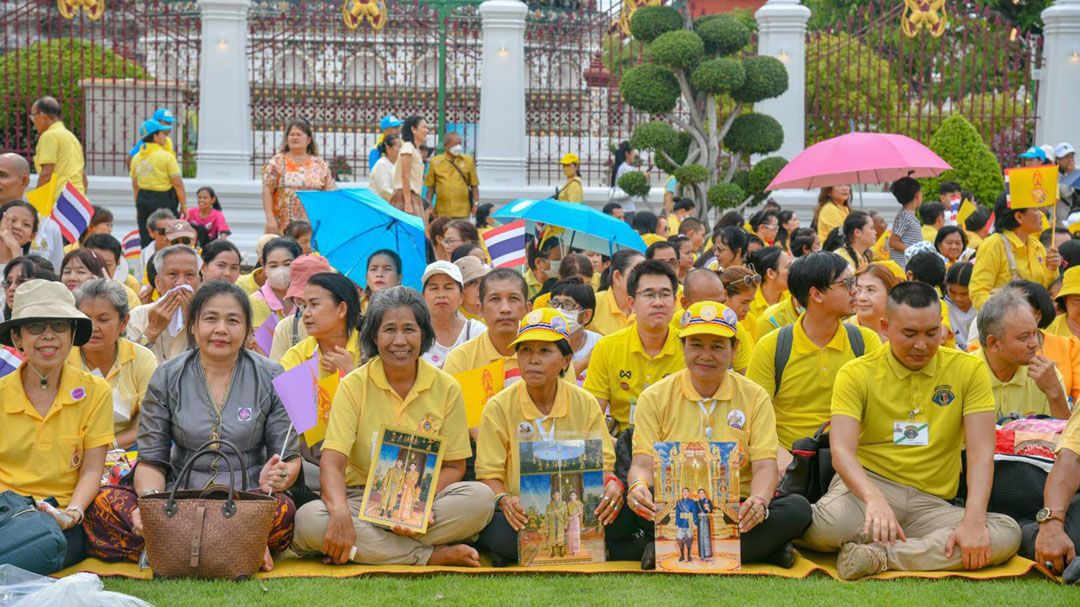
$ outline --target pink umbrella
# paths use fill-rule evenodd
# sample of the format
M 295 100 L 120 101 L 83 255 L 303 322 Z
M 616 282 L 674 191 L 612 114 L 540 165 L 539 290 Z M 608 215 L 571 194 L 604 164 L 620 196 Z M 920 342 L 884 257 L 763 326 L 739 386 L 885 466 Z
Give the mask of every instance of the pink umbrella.
M 892 182 L 902 177 L 935 177 L 953 168 L 931 150 L 915 140 L 903 135 L 853 132 L 817 143 L 805 150 L 787 164 L 768 186 L 768 190 L 783 189 L 809 189 L 848 184 L 864 184 Z

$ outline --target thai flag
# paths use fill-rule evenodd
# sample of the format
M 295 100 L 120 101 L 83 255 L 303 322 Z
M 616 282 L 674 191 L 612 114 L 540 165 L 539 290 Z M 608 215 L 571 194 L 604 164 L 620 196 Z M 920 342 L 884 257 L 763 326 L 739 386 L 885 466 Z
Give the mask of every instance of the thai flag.
M 66 242 L 71 243 L 76 242 L 88 226 L 94 212 L 91 203 L 69 182 L 65 186 L 58 198 L 53 210 L 52 217 L 59 226 Z
M 141 254 L 141 243 L 138 229 L 136 229 L 124 236 L 122 243 L 123 256 L 126 258 L 138 258 Z
M 487 231 L 482 237 L 491 258 L 494 268 L 511 268 L 526 264 L 526 232 L 524 220 L 518 220 Z
M 6 347 L 2 347 L 0 350 L 0 377 L 6 376 L 17 369 L 23 361 L 14 351 Z

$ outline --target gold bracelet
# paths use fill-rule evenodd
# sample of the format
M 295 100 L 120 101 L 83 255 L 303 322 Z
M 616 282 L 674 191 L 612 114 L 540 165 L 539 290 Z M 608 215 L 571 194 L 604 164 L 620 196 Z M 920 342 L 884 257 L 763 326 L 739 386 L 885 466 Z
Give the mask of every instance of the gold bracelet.
M 634 488 L 640 484 L 646 487 L 646 489 L 649 489 L 649 485 L 647 480 L 643 478 L 639 478 L 630 483 L 627 491 L 628 493 L 633 491 Z

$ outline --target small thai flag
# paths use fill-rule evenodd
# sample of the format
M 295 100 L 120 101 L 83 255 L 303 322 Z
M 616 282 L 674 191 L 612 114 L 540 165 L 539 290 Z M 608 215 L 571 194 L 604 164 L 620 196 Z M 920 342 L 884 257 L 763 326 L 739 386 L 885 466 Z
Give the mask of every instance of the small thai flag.
M 0 377 L 6 376 L 17 369 L 23 361 L 14 351 L 6 347 L 2 347 L 0 350 Z
M 128 259 L 137 258 L 141 255 L 141 243 L 138 228 L 125 235 L 122 244 L 123 256 Z
M 88 226 L 94 212 L 91 203 L 69 182 L 61 192 L 53 209 L 52 217 L 58 224 L 65 239 L 68 244 L 76 242 Z
M 526 251 L 526 233 L 524 220 L 518 220 L 487 231 L 482 236 L 495 268 L 510 268 L 523 265 L 527 262 Z

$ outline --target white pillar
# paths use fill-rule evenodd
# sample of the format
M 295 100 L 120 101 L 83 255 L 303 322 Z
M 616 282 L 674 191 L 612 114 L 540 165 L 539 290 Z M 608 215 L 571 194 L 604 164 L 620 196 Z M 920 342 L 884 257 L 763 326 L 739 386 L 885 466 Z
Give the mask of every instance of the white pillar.
M 784 130 L 784 141 L 780 150 L 776 153 L 790 160 L 805 148 L 805 116 L 806 70 L 805 49 L 806 25 L 812 11 L 795 0 L 769 0 L 755 14 L 758 27 L 758 54 L 776 57 L 781 60 L 787 68 L 789 85 L 787 91 L 779 97 L 755 103 L 755 111 L 770 115 L 779 121 Z
M 1076 103 L 1080 96 L 1080 0 L 1056 0 L 1054 4 L 1042 12 L 1044 43 L 1038 96 L 1036 136 L 1035 145 L 1049 144 L 1054 145 L 1065 141 L 1080 146 L 1080 121 L 1076 121 Z
M 490 185 L 522 186 L 526 183 L 527 143 L 525 109 L 525 96 L 526 80 L 524 54 L 524 34 L 527 9 L 525 4 L 517 0 L 489 0 L 480 5 L 483 33 L 482 74 L 480 96 L 480 116 L 477 148 L 479 177 L 482 189 Z
M 200 180 L 246 180 L 252 177 L 252 136 L 250 110 L 250 83 L 248 73 L 247 51 L 248 27 L 247 16 L 251 0 L 200 0 L 202 27 L 200 70 L 197 173 Z

